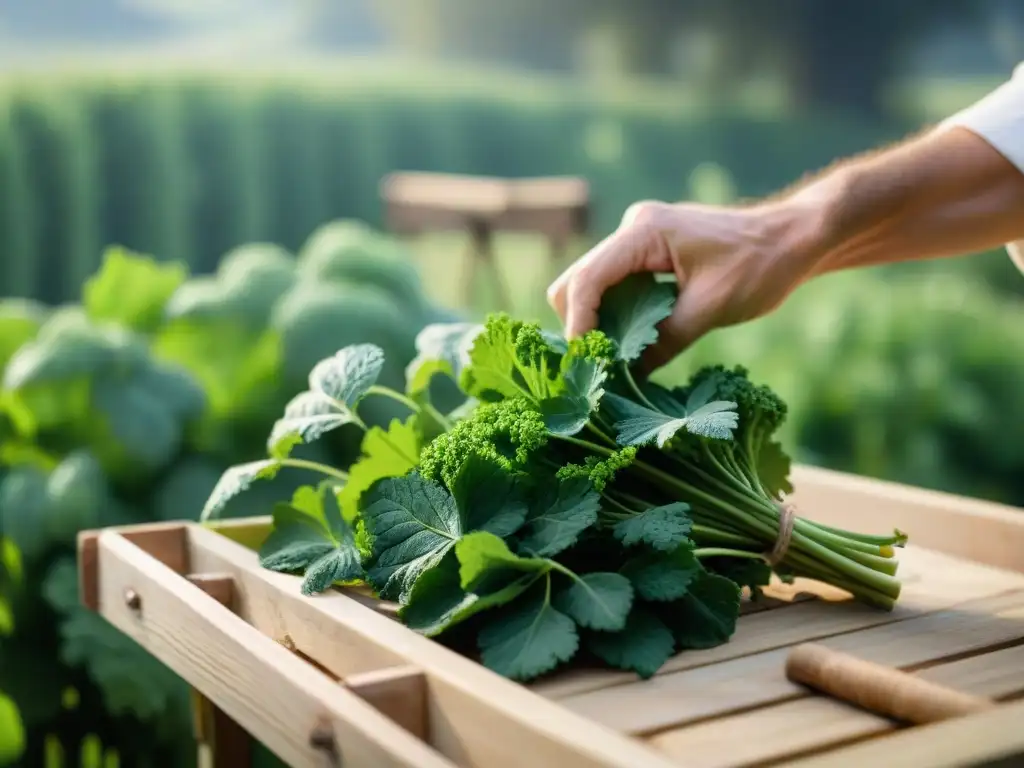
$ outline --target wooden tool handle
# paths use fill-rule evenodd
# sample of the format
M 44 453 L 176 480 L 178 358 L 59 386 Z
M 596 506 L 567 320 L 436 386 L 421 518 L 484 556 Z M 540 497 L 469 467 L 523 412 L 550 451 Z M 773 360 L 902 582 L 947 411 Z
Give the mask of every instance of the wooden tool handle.
M 870 662 L 815 644 L 802 644 L 791 650 L 786 663 L 786 675 L 791 680 L 808 686 L 871 711 L 913 724 L 924 724 L 972 713 L 995 706 L 992 700 L 969 695 L 897 670 Z

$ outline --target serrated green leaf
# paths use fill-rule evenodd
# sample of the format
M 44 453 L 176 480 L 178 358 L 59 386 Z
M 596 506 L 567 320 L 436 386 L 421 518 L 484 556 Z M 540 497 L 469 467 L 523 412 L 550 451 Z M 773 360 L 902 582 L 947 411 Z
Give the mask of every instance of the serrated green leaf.
M 703 570 L 690 545 L 683 545 L 670 552 L 654 551 L 644 553 L 627 561 L 620 570 L 632 583 L 638 595 L 647 601 L 665 602 L 677 600 L 686 594 L 691 585 Z
M 472 454 L 464 463 L 453 485 L 452 492 L 463 520 L 463 531 L 487 531 L 501 537 L 510 536 L 522 527 L 527 513 L 527 505 L 522 492 L 510 474 L 497 464 L 476 454 Z
M 659 614 L 672 631 L 680 647 L 686 649 L 700 649 L 714 647 L 727 641 L 735 631 L 741 600 L 741 591 L 738 585 L 726 577 L 701 570 L 692 582 L 682 599 L 660 606 Z
M 411 395 L 419 394 L 427 389 L 433 376 L 439 373 L 446 374 L 458 382 L 464 367 L 469 364 L 469 352 L 475 338 L 483 329 L 483 324 L 457 322 L 455 323 L 436 323 L 425 326 L 418 334 L 416 340 L 417 355 L 406 368 L 406 392 Z
M 629 519 L 623 520 L 615 525 L 613 534 L 624 546 L 629 547 L 644 543 L 658 550 L 671 551 L 687 540 L 692 529 L 692 521 L 688 513 L 690 508 L 688 504 L 681 502 L 675 502 L 663 506 L 651 508 Z
M 577 395 L 562 395 L 554 397 L 547 398 L 540 403 L 540 410 L 546 429 L 553 434 L 563 436 L 573 436 L 582 430 L 588 422 L 593 409 L 590 401 L 585 397 Z
M 267 452 L 277 458 L 286 458 L 297 445 L 316 441 L 325 434 L 354 421 L 351 411 L 320 392 L 306 391 L 297 395 L 286 405 L 283 417 L 276 421 L 267 442 Z
M 555 351 L 560 354 L 564 354 L 568 352 L 568 342 L 564 335 L 545 329 L 541 329 L 540 333 L 547 344 Z
M 675 417 L 653 410 L 628 399 L 609 392 L 604 395 L 602 405 L 608 410 L 617 432 L 616 441 L 623 446 L 641 446 L 656 442 L 659 448 L 663 448 L 681 429 L 704 438 L 727 440 L 732 438 L 732 431 L 739 425 L 735 402 L 717 401 L 705 404 L 692 413 L 682 418 Z
M 479 632 L 478 643 L 484 665 L 509 679 L 525 681 L 550 671 L 560 664 L 571 660 L 579 649 L 579 639 L 575 623 L 572 619 L 554 608 L 550 599 L 550 577 L 540 580 L 487 622 Z
M 623 629 L 617 632 L 590 632 L 585 635 L 584 642 L 588 650 L 613 667 L 636 672 L 643 679 L 652 678 L 672 655 L 675 649 L 675 641 L 672 633 L 660 619 L 646 607 L 637 605 L 631 611 Z
M 589 402 L 591 410 L 597 409 L 604 391 L 603 386 L 607 378 L 606 363 L 602 360 L 593 360 L 573 355 L 563 358 L 562 375 L 565 388 L 568 393 L 572 395 L 585 398 Z
M 68 454 L 49 475 L 46 488 L 47 498 L 45 523 L 48 534 L 53 541 L 66 544 L 73 544 L 78 533 L 83 530 L 102 527 L 106 524 L 111 524 L 108 514 L 115 501 L 106 475 L 98 459 L 90 451 L 79 449 Z
M 425 479 L 416 472 L 403 477 L 382 479 L 362 496 L 362 518 L 372 539 L 372 555 L 367 567 L 368 579 L 382 598 L 404 603 L 414 583 L 424 571 L 436 565 L 462 534 L 461 519 L 454 499 L 441 487 Z
M 600 495 L 587 478 L 573 478 L 547 485 L 532 505 L 526 524 L 520 532 L 521 539 L 517 550 L 524 555 L 546 557 L 556 555 L 574 544 L 582 532 L 596 524 L 600 507 Z
M 375 344 L 356 344 L 344 348 L 331 357 L 321 361 L 314 367 L 309 376 L 309 390 L 317 392 L 337 401 L 350 409 L 354 408 L 370 388 L 376 383 L 385 363 L 383 350 Z
M 186 265 L 180 262 L 159 262 L 151 257 L 132 252 L 125 248 L 114 246 L 105 251 L 100 270 L 86 281 L 83 287 L 83 304 L 91 320 L 109 321 L 134 330 L 146 332 L 156 329 L 162 323 L 165 305 L 189 275 Z
M 363 575 L 360 554 L 356 545 L 354 532 L 342 517 L 333 488 L 326 483 L 316 490 L 303 488 L 296 492 L 292 505 L 278 503 L 273 512 L 273 529 L 259 550 L 260 565 L 268 569 L 288 573 L 302 573 L 304 577 L 301 588 L 303 595 L 320 594 L 333 584 L 361 579 Z M 326 521 L 326 528 L 320 521 Z
M 272 458 L 247 463 L 229 468 L 224 472 L 211 493 L 201 513 L 200 520 L 205 521 L 217 515 L 227 504 L 230 500 L 249 489 L 255 481 L 267 479 L 273 479 L 281 469 L 281 462 L 277 459 Z
M 362 455 L 349 469 L 349 478 L 339 495 L 343 512 L 348 520 L 353 520 L 358 513 L 360 498 L 376 481 L 388 477 L 399 477 L 413 470 L 417 465 L 422 446 L 417 424 L 418 417 L 413 416 L 403 421 L 393 418 L 386 430 L 378 426 L 371 427 L 364 436 L 361 447 Z
M 657 281 L 651 274 L 633 274 L 604 293 L 599 311 L 599 326 L 616 344 L 617 358 L 628 363 L 637 359 L 646 347 L 656 342 L 658 337 L 657 326 L 672 314 L 677 294 L 673 286 Z
M 460 586 L 468 592 L 489 593 L 520 577 L 524 573 L 540 573 L 548 571 L 552 567 L 550 561 L 542 558 L 524 558 L 513 553 L 501 538 L 485 531 L 477 531 L 465 535 L 455 546 L 456 555 L 460 565 Z
M 474 337 L 469 353 L 469 364 L 463 368 L 459 383 L 466 394 L 484 401 L 491 401 L 505 397 L 521 396 L 526 385 L 520 382 L 521 375 L 518 373 L 515 344 L 510 325 L 495 324 Z
M 633 604 L 634 591 L 629 579 L 620 574 L 607 572 L 596 572 L 580 576 L 568 587 L 556 593 L 553 603 L 556 608 L 571 617 L 582 627 L 602 631 L 615 632 L 623 629 Z
M 522 594 L 534 581 L 542 576 L 542 572 L 528 572 L 493 592 L 485 594 L 467 592 L 461 587 L 460 568 L 455 552 L 451 548 L 437 565 L 423 573 L 412 588 L 407 604 L 400 609 L 400 617 L 408 627 L 428 637 L 434 637 L 479 613 L 505 604 Z

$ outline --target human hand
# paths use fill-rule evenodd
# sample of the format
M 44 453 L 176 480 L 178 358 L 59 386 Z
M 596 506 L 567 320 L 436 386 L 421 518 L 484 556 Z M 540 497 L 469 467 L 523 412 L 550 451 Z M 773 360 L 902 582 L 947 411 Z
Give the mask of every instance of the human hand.
M 548 300 L 563 321 L 567 337 L 575 337 L 595 327 L 603 293 L 634 272 L 674 273 L 680 290 L 673 313 L 660 325 L 658 343 L 648 348 L 640 365 L 649 371 L 661 366 L 711 330 L 760 317 L 775 309 L 802 282 L 812 274 L 820 249 L 815 247 L 818 224 L 812 208 L 774 203 L 750 208 L 729 208 L 703 205 L 642 202 L 629 207 L 618 229 L 569 267 L 548 289 Z

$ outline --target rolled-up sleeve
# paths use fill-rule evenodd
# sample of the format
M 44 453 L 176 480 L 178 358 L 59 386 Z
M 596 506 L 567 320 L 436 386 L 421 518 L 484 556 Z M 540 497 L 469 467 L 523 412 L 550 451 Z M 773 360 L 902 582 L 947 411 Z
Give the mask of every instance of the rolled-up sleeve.
M 968 129 L 985 140 L 1024 173 L 1024 61 L 1015 68 L 1010 79 L 976 102 L 951 116 L 942 122 L 939 128 L 959 126 Z M 1006 245 L 1008 253 L 1018 267 L 1024 273 L 1024 240 Z

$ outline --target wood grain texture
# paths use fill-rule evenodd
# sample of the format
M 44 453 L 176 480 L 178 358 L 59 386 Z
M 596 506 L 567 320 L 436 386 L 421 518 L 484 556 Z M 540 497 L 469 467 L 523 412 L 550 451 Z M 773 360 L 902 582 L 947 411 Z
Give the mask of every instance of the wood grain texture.
M 897 727 L 892 721 L 824 696 L 813 696 L 660 733 L 651 738 L 649 743 L 689 768 L 746 768 L 771 760 L 777 760 L 894 731 Z M 1016 646 L 923 669 L 913 673 L 917 677 L 975 695 L 999 699 L 1024 693 L 1024 646 Z M 736 733 L 743 733 L 744 739 L 735 739 Z
M 1024 572 L 1024 513 L 1015 507 L 817 468 L 800 465 L 793 468 L 791 478 L 795 491 L 791 497 L 801 516 L 830 525 L 868 532 L 882 532 L 898 528 L 909 534 L 912 543 L 960 557 L 998 567 Z
M 718 663 L 760 652 L 916 617 L 963 602 L 1024 587 L 1024 575 L 969 562 L 909 545 L 900 555 L 899 577 L 904 585 L 897 607 L 889 613 L 851 601 L 838 605 L 822 601 L 805 602 L 741 617 L 734 635 L 728 643 L 706 650 L 682 652 L 668 661 L 657 676 Z M 612 686 L 635 683 L 637 678 L 632 673 L 590 669 L 569 672 L 532 684 L 531 689 L 547 698 L 560 699 Z
M 114 531 L 102 533 L 98 537 L 100 603 L 103 615 L 120 630 L 135 639 L 248 731 L 259 736 L 262 742 L 291 766 L 317 768 L 324 765 L 324 752 L 310 742 L 310 734 L 324 721 L 343 751 L 346 765 L 376 768 L 454 768 L 453 764 L 358 697 L 275 643 Z M 136 611 L 129 607 L 122 596 L 131 589 L 140 597 Z
M 259 630 L 278 640 L 287 637 L 292 645 L 340 678 L 406 663 L 420 669 L 427 678 L 430 743 L 456 764 L 484 768 L 519 768 L 528 754 L 530 768 L 668 768 L 673 764 L 656 751 L 639 742 L 579 716 L 421 635 L 337 591 L 310 598 L 300 594 L 298 578 L 261 569 L 254 553 L 210 531 L 195 527 L 189 529 L 193 567 L 199 570 L 231 573 L 237 583 L 239 612 Z
M 1005 704 L 993 710 L 956 719 L 900 731 L 841 749 L 786 763 L 787 768 L 864 768 L 873 764 L 880 764 L 888 768 L 962 768 L 972 766 L 992 765 L 1001 759 L 1000 766 L 1024 766 L 1024 700 Z
M 415 667 L 407 665 L 349 676 L 343 683 L 351 690 L 418 738 L 426 741 L 429 737 L 427 697 L 427 681 L 423 673 Z
M 704 719 L 810 695 L 806 689 L 786 679 L 783 669 L 788 649 L 782 648 L 704 667 L 561 699 L 560 703 L 578 714 L 630 734 L 648 734 Z M 1024 639 L 1024 589 L 1005 594 L 966 603 L 950 609 L 906 620 L 820 640 L 824 645 L 878 663 L 904 669 Z

